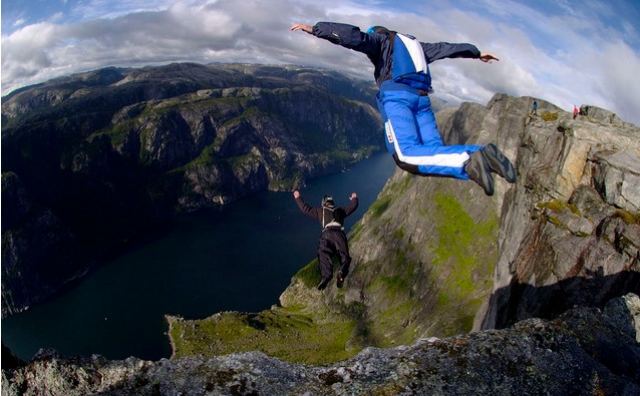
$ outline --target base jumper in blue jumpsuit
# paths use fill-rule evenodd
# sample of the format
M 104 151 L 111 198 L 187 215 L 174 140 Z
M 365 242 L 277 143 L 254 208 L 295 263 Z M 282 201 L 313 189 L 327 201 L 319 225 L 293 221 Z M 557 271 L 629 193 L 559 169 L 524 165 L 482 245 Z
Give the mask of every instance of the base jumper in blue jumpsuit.
M 491 172 L 497 173 L 511 183 L 515 182 L 516 174 L 512 164 L 494 145 L 445 145 L 438 130 L 428 94 L 432 91 L 428 63 L 445 58 L 477 58 L 485 61 L 496 59 L 492 55 L 482 54 L 473 44 L 431 43 L 420 42 L 412 36 L 388 30 L 381 26 L 372 27 L 365 33 L 355 26 L 339 23 L 319 22 L 314 26 L 294 24 L 290 30 L 302 30 L 331 42 L 366 54 L 375 67 L 374 75 L 379 88 L 377 96 L 378 107 L 384 121 L 387 148 L 400 168 L 412 173 L 427 176 L 443 176 L 466 180 L 470 179 L 481 185 L 488 196 L 494 193 L 494 184 Z

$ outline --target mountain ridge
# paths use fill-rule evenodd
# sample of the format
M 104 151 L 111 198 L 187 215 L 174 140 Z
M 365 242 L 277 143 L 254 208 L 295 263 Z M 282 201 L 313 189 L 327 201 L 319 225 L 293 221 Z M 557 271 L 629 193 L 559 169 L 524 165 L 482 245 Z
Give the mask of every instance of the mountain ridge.
M 108 68 L 65 77 L 22 90 L 3 100 L 2 159 L 3 204 L 17 215 L 3 218 L 3 316 L 21 310 L 51 295 L 71 279 L 78 278 L 94 265 L 161 229 L 177 213 L 223 205 L 262 190 L 287 190 L 317 176 L 334 173 L 382 149 L 380 118 L 373 107 L 371 84 L 346 78 L 336 72 L 322 72 L 305 68 L 285 68 L 248 65 L 226 65 L 172 64 L 161 67 L 147 67 L 136 69 Z

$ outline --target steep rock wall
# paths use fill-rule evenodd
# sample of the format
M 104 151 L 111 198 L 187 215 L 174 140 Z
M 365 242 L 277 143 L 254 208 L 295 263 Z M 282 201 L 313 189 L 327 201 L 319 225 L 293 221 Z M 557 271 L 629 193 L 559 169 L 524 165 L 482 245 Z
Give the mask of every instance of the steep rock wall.
M 486 312 L 481 312 L 481 328 L 502 327 L 528 317 L 552 317 L 576 304 L 600 306 L 610 298 L 624 292 L 640 290 L 640 218 L 638 214 L 640 199 L 637 181 L 640 173 L 640 129 L 619 119 L 612 113 L 590 106 L 583 106 L 581 115 L 574 120 L 569 114 L 543 102 L 538 116 L 532 117 L 522 110 L 529 108 L 523 104 L 517 109 L 508 110 L 514 100 L 498 95 L 487 105 L 496 112 L 510 111 L 524 124 L 518 138 L 512 141 L 509 149 L 517 153 L 518 183 L 506 194 L 502 207 L 502 223 L 499 243 L 500 255 L 496 269 L 493 292 Z

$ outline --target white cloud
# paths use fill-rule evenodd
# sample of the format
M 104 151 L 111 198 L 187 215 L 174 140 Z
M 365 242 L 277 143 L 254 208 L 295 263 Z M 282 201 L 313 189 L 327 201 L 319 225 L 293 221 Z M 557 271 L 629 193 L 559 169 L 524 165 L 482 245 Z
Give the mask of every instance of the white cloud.
M 13 24 L 14 27 L 18 27 L 23 25 L 26 21 L 24 18 L 18 18 Z
M 384 6 L 332 0 L 322 2 L 283 0 L 266 2 L 257 0 L 196 0 L 172 1 L 129 0 L 125 1 L 90 0 L 79 3 L 65 23 L 61 17 L 25 26 L 2 38 L 2 81 L 4 93 L 21 86 L 69 73 L 111 65 L 123 66 L 165 63 L 172 61 L 290 63 L 336 69 L 371 80 L 373 68 L 365 55 L 339 47 L 300 32 L 291 32 L 287 29 L 293 22 L 314 23 L 319 20 L 331 20 L 350 23 L 363 27 L 381 23 L 393 29 L 414 34 L 423 41 L 472 42 L 483 51 L 492 52 L 502 60 L 489 65 L 475 60 L 442 60 L 432 64 L 435 91 L 449 99 L 487 102 L 495 92 L 541 97 L 569 110 L 573 104 L 594 104 L 618 112 L 624 119 L 640 123 L 640 90 L 635 75 L 640 68 L 638 52 L 624 42 L 625 37 L 637 37 L 638 28 L 632 23 L 621 20 L 621 32 L 593 18 L 595 10 L 609 15 L 613 10 L 600 2 L 588 1 L 584 8 L 571 6 L 570 2 L 559 2 L 558 15 L 548 15 L 513 0 L 478 0 L 475 13 L 441 1 L 437 7 L 419 2 L 411 12 L 388 9 Z
M 76 19 L 83 20 L 96 19 L 100 18 L 105 19 L 111 19 L 119 16 L 147 11 L 159 11 L 168 8 L 175 1 L 166 0 L 80 0 L 76 6 L 71 11 L 71 15 Z

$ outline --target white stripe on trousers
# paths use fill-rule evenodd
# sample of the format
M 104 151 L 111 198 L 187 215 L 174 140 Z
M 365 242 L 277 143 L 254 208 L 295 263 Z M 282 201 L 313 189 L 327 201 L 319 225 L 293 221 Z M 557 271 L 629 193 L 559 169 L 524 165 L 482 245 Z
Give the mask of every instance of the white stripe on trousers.
M 396 135 L 390 120 L 385 121 L 385 129 L 388 135 L 390 134 L 393 138 L 394 147 L 400 161 L 413 165 L 437 166 L 463 168 L 464 164 L 470 157 L 468 152 L 447 154 L 438 154 L 430 156 L 406 156 L 401 152 Z

